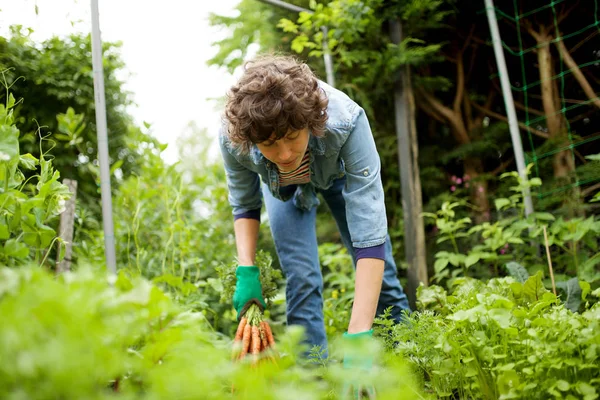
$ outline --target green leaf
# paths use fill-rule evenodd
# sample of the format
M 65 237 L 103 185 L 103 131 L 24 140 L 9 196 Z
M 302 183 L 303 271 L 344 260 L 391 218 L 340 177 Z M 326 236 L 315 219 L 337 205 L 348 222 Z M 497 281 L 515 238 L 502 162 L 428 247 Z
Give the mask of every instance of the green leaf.
M 9 238 L 10 237 L 10 233 L 8 227 L 5 223 L 0 220 L 0 239 L 4 240 Z
M 434 269 L 437 274 L 447 267 L 449 260 L 448 258 L 439 258 L 435 261 L 434 265 Z
M 473 265 L 477 263 L 480 259 L 480 258 L 479 254 L 469 254 L 465 259 L 465 264 L 466 268 L 468 268 Z
M 25 244 L 20 242 L 15 239 L 10 239 L 5 242 L 4 248 L 4 252 L 6 256 L 18 258 L 26 258 L 29 254 L 29 248 Z
M 581 393 L 582 394 L 588 398 L 587 396 L 592 396 L 597 394 L 596 389 L 587 383 L 585 382 L 579 381 L 577 384 L 578 389 Z M 595 397 L 590 397 L 590 399 L 597 398 L 597 396 Z
M 124 160 L 117 160 L 112 166 L 111 164 L 110 173 L 112 175 L 114 175 L 115 171 L 120 168 L 121 168 L 122 164 L 123 166 Z
M 19 166 L 25 169 L 30 170 L 35 170 L 37 165 L 38 165 L 39 160 L 29 153 L 26 154 L 22 155 L 21 154 L 19 161 Z
M 510 206 L 511 202 L 509 199 L 505 198 L 498 198 L 500 199 L 495 199 L 495 205 L 497 210 L 499 210 L 499 211 L 508 206 Z
M 538 220 L 547 221 L 551 221 L 555 220 L 554 214 L 553 216 L 552 214 L 545 212 L 536 212 L 531 215 L 534 217 Z
M 297 34 L 298 32 L 298 26 L 292 21 L 288 19 L 284 18 L 282 18 L 277 25 L 277 27 L 281 28 L 284 32 L 287 32 Z
M 542 184 L 542 180 L 539 178 L 533 178 L 529 180 L 529 184 L 532 186 L 541 186 Z
M 525 267 L 516 262 L 510 262 L 506 264 L 506 268 L 508 271 L 509 275 L 521 283 L 525 283 L 528 279 L 529 278 L 529 274 Z
M 577 277 L 570 279 L 566 282 L 566 289 L 567 297 L 565 301 L 565 307 L 566 307 L 573 312 L 577 312 L 581 303 L 582 295 L 582 290 L 579 284 L 579 281 Z
M 563 380 L 558 380 L 556 383 L 556 387 L 560 390 L 564 392 L 569 390 L 570 389 L 570 385 L 567 381 Z
M 298 36 L 292 41 L 291 48 L 291 49 L 297 53 L 301 53 L 304 49 L 304 48 L 308 46 L 309 39 L 305 36 L 301 35 L 302 36 Z
M 4 122 L 0 122 L 0 164 L 3 162 L 7 162 L 13 159 L 18 156 L 19 152 L 19 143 L 18 139 L 19 135 L 19 130 L 13 125 L 8 125 Z
M 460 266 L 461 262 L 463 262 L 465 258 L 465 256 L 461 254 L 454 253 L 450 253 L 448 258 L 450 263 L 454 266 Z
M 587 275 L 591 275 L 591 271 L 596 271 L 595 265 L 600 264 L 600 253 L 598 253 L 580 265 L 579 268 L 580 273 L 579 276 L 584 279 L 587 278 L 591 278 Z
M 524 295 L 531 302 L 536 302 L 540 300 L 544 293 L 549 291 L 543 286 L 542 277 L 542 272 L 538 271 L 535 275 L 529 277 L 524 285 Z
M 507 329 L 510 327 L 512 319 L 512 314 L 510 310 L 505 308 L 496 308 L 489 310 L 488 314 L 491 318 L 495 320 L 502 329 Z
M 514 297 L 516 298 L 520 298 L 522 296 L 523 292 L 523 284 L 519 282 L 514 282 L 510 284 L 510 287 Z
M 585 156 L 585 158 L 594 161 L 600 161 L 600 153 L 597 154 Z
M 23 239 L 25 243 L 37 249 L 46 248 L 54 238 L 56 233 L 52 228 L 39 222 L 39 221 L 33 214 L 26 214 L 21 219 L 21 228 L 24 234 Z
M 120 290 L 125 292 L 130 290 L 134 287 L 131 281 L 124 270 L 119 270 L 115 284 L 115 287 Z
M 585 301 L 587 297 L 591 290 L 591 287 L 589 283 L 584 281 L 579 281 L 579 283 L 581 290 L 581 297 L 582 301 Z
M 58 257 L 58 261 L 62 261 L 64 259 L 66 251 L 66 244 L 64 240 L 59 237 L 57 237 L 58 243 L 58 248 L 59 252 Z

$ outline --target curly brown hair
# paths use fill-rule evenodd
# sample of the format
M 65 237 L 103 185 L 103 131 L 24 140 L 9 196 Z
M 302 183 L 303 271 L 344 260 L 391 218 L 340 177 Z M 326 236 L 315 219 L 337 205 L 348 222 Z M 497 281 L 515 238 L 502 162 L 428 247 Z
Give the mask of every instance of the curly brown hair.
M 247 153 L 253 143 L 259 143 L 270 140 L 283 138 L 287 133 L 308 128 L 313 136 L 322 136 L 325 131 L 328 100 L 324 91 L 319 87 L 317 78 L 307 65 L 290 56 L 269 55 L 259 57 L 245 64 L 243 76 L 229 91 L 225 112 L 225 118 L 229 122 L 228 136 L 232 143 L 240 148 L 242 153 Z

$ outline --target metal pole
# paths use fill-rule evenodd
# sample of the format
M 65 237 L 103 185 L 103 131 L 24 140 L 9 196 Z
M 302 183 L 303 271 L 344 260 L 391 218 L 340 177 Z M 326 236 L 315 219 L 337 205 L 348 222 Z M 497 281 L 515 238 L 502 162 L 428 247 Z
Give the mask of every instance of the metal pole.
M 511 89 L 499 31 L 493 0 L 485 0 L 487 16 L 490 29 L 499 76 L 507 114 L 512 142 L 518 171 L 522 179 L 527 179 L 526 166 L 525 166 L 523 150 L 513 98 Z M 526 216 L 534 212 L 531 196 L 528 189 L 524 193 L 525 210 Z
M 326 76 L 327 82 L 330 86 L 335 87 L 335 78 L 333 70 L 333 64 L 331 54 L 329 50 L 328 43 L 328 31 L 327 27 L 321 27 L 323 34 L 323 55 L 326 72 Z M 279 0 L 259 0 L 261 2 L 276 6 L 295 12 L 304 12 L 312 15 L 314 12 L 308 9 L 298 6 Z
M 329 47 L 328 46 L 328 31 L 327 27 L 323 26 L 322 28 L 323 36 L 323 53 L 324 61 L 326 72 L 327 82 L 330 86 L 335 87 L 335 77 L 333 71 L 333 63 Z
M 283 8 L 288 9 L 288 10 L 300 13 L 301 12 L 306 12 L 310 14 L 314 14 L 311 10 L 298 6 L 279 0 L 258 0 L 260 1 Z
M 98 0 L 91 0 L 92 26 L 92 54 L 96 119 L 98 153 L 99 161 L 101 194 L 103 221 L 105 245 L 105 254 L 107 267 L 110 272 L 116 274 L 116 261 L 112 207 L 107 130 L 107 126 L 105 102 L 105 92 L 102 59 L 102 46 L 99 23 L 99 19 Z

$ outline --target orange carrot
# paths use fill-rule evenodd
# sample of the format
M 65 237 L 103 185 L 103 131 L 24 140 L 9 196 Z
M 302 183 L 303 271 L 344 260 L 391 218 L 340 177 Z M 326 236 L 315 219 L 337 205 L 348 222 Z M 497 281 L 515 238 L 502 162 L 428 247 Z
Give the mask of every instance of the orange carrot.
M 262 349 L 265 350 L 266 350 L 268 346 L 268 342 L 266 334 L 266 331 L 264 327 L 265 321 L 261 321 L 260 324 L 260 334 Z
M 259 335 L 258 328 L 257 326 L 252 326 L 252 344 L 251 342 L 252 350 L 251 352 L 252 356 L 252 365 L 254 368 L 257 364 L 259 360 L 259 358 L 261 342 Z
M 252 354 L 254 355 L 258 355 L 260 351 L 261 340 L 260 340 L 258 327 L 256 326 L 252 326 Z
M 270 347 L 272 347 L 273 350 L 275 350 L 276 344 L 275 346 L 275 341 L 273 336 L 272 331 L 269 325 L 266 321 L 263 321 L 264 325 L 264 329 L 266 334 L 268 343 Z
M 241 341 L 244 329 L 247 323 L 247 319 L 246 317 L 242 317 L 237 329 L 234 340 L 237 341 Z
M 242 339 L 242 351 L 240 355 L 240 359 L 244 357 L 250 350 L 251 332 L 251 328 L 250 324 L 246 324 L 245 328 L 244 326 L 244 331 Z

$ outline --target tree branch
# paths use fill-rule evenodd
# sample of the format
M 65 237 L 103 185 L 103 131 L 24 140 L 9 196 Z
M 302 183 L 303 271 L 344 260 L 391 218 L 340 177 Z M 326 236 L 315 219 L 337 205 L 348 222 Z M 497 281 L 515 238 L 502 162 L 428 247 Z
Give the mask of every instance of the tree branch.
M 557 26 L 565 19 L 569 16 L 571 12 L 579 6 L 580 1 L 578 0 L 569 8 L 570 9 L 565 10 L 567 4 L 563 4 L 559 13 L 557 20 Z
M 472 41 L 480 45 L 489 46 L 489 42 L 478 37 L 474 36 L 473 35 Z M 518 53 L 521 49 L 517 47 L 505 45 L 502 46 L 505 47 L 511 50 L 515 53 Z
M 466 39 L 465 40 L 462 49 L 460 53 L 463 54 L 466 50 L 470 44 L 473 37 L 473 35 L 475 28 L 475 24 L 473 24 Z
M 555 43 L 563 59 L 571 71 L 588 98 L 596 107 L 600 108 L 600 100 L 586 78 L 581 71 L 579 67 L 570 54 L 566 48 L 563 41 L 559 38 Z
M 524 111 L 528 111 L 532 114 L 539 116 L 545 116 L 545 115 L 542 111 L 532 108 L 525 107 L 525 105 L 519 102 L 515 101 L 514 100 L 515 107 L 520 109 Z M 501 94 L 502 91 L 498 84 L 497 80 L 492 80 L 492 83 L 497 91 Z
M 514 103 L 515 107 L 520 109 L 524 111 L 528 111 L 530 113 L 534 115 L 541 116 L 545 116 L 545 114 L 541 111 L 533 108 L 527 107 L 523 104 L 515 101 Z
M 417 102 L 420 109 L 428 115 L 433 118 L 444 125 L 448 122 L 442 118 L 438 113 L 432 111 L 431 107 L 424 106 L 421 102 Z
M 442 104 L 435 96 L 421 88 L 417 90 L 420 96 L 443 118 L 451 125 L 454 136 L 455 134 L 455 139 L 461 144 L 470 143 L 470 138 L 466 129 L 460 113 L 455 113 L 448 107 Z
M 535 39 L 537 43 L 539 43 L 543 42 L 543 38 L 546 37 L 545 27 L 541 25 L 540 26 L 540 32 L 535 31 L 530 21 L 528 20 L 523 20 L 523 23 L 528 33 Z
M 582 197 L 586 197 L 591 194 L 595 191 L 599 189 L 600 189 L 600 183 L 598 183 L 596 184 L 591 186 L 581 191 L 581 195 Z
M 456 93 L 453 104 L 453 109 L 455 113 L 460 113 L 461 105 L 464 96 L 465 88 L 465 81 L 463 59 L 463 55 L 462 51 L 457 54 L 457 60 L 456 64 L 457 72 L 456 70 L 457 78 L 456 89 Z
M 469 96 L 466 96 L 464 103 L 463 101 L 464 112 L 467 128 L 471 132 L 475 126 L 473 119 L 472 113 L 471 100 L 470 102 Z
M 515 159 L 514 156 L 509 159 L 503 162 L 496 168 L 492 171 L 489 173 L 493 175 L 498 175 L 499 173 L 503 171 L 514 162 Z
M 496 93 L 494 91 L 490 91 L 483 107 L 485 110 L 489 110 L 491 107 L 493 103 L 495 96 Z M 474 120 L 473 125 L 476 126 L 481 126 L 483 119 L 486 115 L 485 112 L 483 112 L 480 108 L 480 115 Z
M 503 121 L 508 122 L 508 118 L 489 109 L 487 109 L 478 104 L 473 102 L 472 105 L 479 110 L 488 115 Z M 530 127 L 524 124 L 525 123 L 518 122 L 519 127 L 529 132 L 545 139 L 549 138 L 548 134 L 544 132 Z
M 473 45 L 472 48 L 471 56 L 469 61 L 469 65 L 468 69 L 466 73 L 466 78 L 468 82 L 469 79 L 475 63 L 476 54 L 479 47 L 478 45 Z
M 560 99 L 567 103 L 574 104 L 581 104 L 588 103 L 584 100 L 571 99 L 565 98 Z M 542 99 L 542 96 L 535 94 L 532 94 L 534 93 L 528 95 L 532 98 L 538 99 Z
M 591 34 L 586 37 L 579 42 L 569 50 L 569 53 L 573 54 L 576 50 L 589 40 L 599 33 L 600 33 L 600 31 L 598 30 L 594 30 Z
M 417 89 L 417 91 L 420 96 L 428 103 L 432 106 L 432 107 L 443 119 L 449 120 L 453 118 L 453 113 L 451 109 L 445 106 L 432 94 L 421 88 Z

